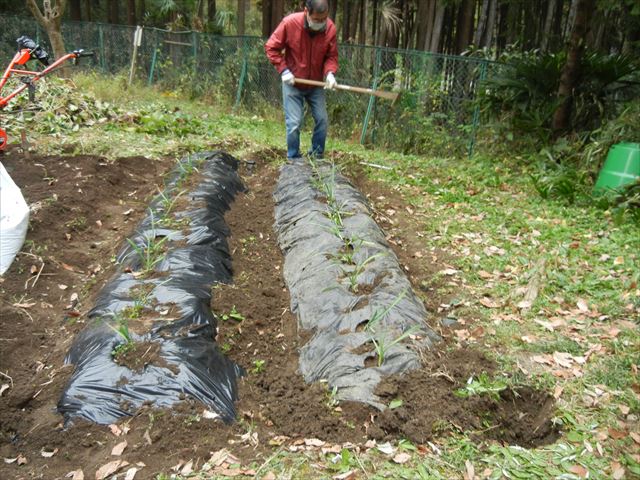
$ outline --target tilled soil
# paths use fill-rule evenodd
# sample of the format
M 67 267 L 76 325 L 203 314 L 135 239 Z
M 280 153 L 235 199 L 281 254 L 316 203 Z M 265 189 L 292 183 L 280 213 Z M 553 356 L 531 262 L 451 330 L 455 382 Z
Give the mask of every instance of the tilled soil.
M 232 232 L 229 243 L 233 259 L 235 284 L 214 286 L 212 308 L 219 318 L 217 344 L 248 373 L 239 382 L 238 422 L 228 426 L 204 417 L 204 407 L 188 399 L 171 410 L 158 410 L 149 405 L 111 427 L 78 422 L 65 430 L 55 408 L 73 367 L 62 362 L 95 296 L 114 270 L 111 259 L 138 222 L 173 162 L 163 159 L 127 158 L 109 162 L 98 157 L 25 157 L 14 148 L 1 159 L 31 206 L 37 205 L 24 248 L 0 284 L 0 358 L 1 384 L 10 384 L 0 397 L 0 455 L 14 463 L 0 463 L 0 478 L 63 478 L 69 472 L 80 469 L 90 478 L 100 466 L 116 459 L 145 464 L 135 478 L 148 478 L 191 460 L 197 469 L 216 451 L 227 447 L 245 466 L 255 460 L 259 465 L 281 445 L 299 445 L 302 440 L 315 438 L 334 443 L 405 438 L 421 444 L 452 431 L 469 431 L 476 438 L 533 446 L 554 440 L 556 433 L 549 422 L 554 406 L 548 394 L 527 389 L 501 392 L 498 400 L 483 396 L 465 399 L 453 394 L 472 376 L 496 371 L 494 364 L 478 351 L 456 348 L 447 340 L 451 332 L 439 329 L 446 341 L 425 357 L 424 369 L 384 381 L 378 392 L 387 402 L 402 399 L 401 407 L 381 413 L 362 404 L 343 402 L 337 405 L 325 384 L 306 385 L 297 371 L 299 349 L 313 333 L 298 330 L 282 275 L 283 261 L 273 230 L 273 191 L 279 174 L 272 151 L 257 151 L 242 158 L 240 172 L 249 191 L 239 195 L 225 218 Z M 417 255 L 427 241 L 404 204 L 401 195 L 356 173 L 355 184 L 385 211 L 391 208 L 398 213 L 385 225 L 396 254 L 433 317 L 433 326 L 437 327 L 437 306 L 447 299 L 437 298 L 432 274 L 443 268 L 437 255 Z M 112 448 L 126 440 L 127 446 L 121 456 L 111 455 Z

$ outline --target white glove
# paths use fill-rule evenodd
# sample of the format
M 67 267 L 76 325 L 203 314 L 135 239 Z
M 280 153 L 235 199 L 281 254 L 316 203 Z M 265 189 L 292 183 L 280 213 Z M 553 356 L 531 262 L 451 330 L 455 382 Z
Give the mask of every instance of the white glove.
M 282 72 L 281 77 L 283 84 L 286 84 L 292 86 L 295 84 L 295 78 L 293 74 L 289 69 L 286 69 Z
M 330 89 L 332 90 L 336 88 L 337 84 L 337 82 L 332 72 L 329 72 L 326 77 L 326 84 L 325 89 Z

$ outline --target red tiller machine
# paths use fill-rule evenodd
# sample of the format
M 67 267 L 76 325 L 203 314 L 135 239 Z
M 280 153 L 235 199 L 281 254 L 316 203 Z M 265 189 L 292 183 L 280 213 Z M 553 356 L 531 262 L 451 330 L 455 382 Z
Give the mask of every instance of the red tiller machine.
M 0 80 L 0 110 L 4 109 L 8 102 L 27 88 L 31 102 L 35 96 L 35 83 L 42 78 L 60 67 L 62 64 L 71 59 L 77 64 L 79 57 L 93 56 L 94 52 L 87 52 L 83 50 L 76 50 L 63 56 L 50 64 L 48 53 L 28 37 L 24 36 L 17 39 L 18 47 L 18 51 L 14 56 L 5 72 Z M 21 85 L 16 88 L 6 96 L 2 96 L 2 91 L 12 74 L 20 75 Z M 33 59 L 37 60 L 46 67 L 40 71 L 35 71 L 29 70 L 24 67 L 28 61 Z M 7 135 L 5 130 L 0 125 L 0 151 L 5 149 L 7 142 Z

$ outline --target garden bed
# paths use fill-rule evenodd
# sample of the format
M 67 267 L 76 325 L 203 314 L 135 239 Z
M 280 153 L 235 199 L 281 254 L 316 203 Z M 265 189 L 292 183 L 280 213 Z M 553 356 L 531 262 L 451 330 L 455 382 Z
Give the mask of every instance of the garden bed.
M 469 379 L 495 372 L 495 364 L 480 352 L 456 347 L 451 330 L 442 327 L 437 306 L 451 299 L 438 297 L 436 273 L 445 261 L 437 256 L 414 257 L 419 233 L 410 215 L 393 217 L 395 236 L 386 238 L 414 291 L 422 296 L 430 322 L 443 340 L 422 357 L 423 364 L 407 376 L 391 377 L 380 384 L 375 393 L 389 409 L 383 412 L 362 403 L 340 401 L 324 382 L 306 383 L 299 371 L 300 352 L 315 333 L 298 328 L 298 320 L 291 312 L 291 301 L 283 276 L 284 262 L 274 230 L 274 193 L 279 174 L 272 151 L 244 152 L 239 170 L 248 192 L 239 194 L 224 218 L 230 229 L 229 246 L 234 283 L 214 286 L 211 307 L 219 320 L 216 341 L 223 353 L 248 373 L 238 383 L 237 422 L 229 425 L 207 417 L 204 406 L 188 397 L 170 410 L 146 404 L 111 426 L 102 426 L 80 420 L 67 430 L 55 408 L 74 368 L 64 365 L 64 357 L 103 285 L 118 269 L 111 260 L 145 215 L 146 209 L 173 162 L 138 158 L 109 161 L 96 157 L 26 157 L 13 148 L 2 160 L 30 205 L 41 205 L 33 215 L 27 243 L 0 285 L 2 301 L 1 371 L 11 376 L 11 387 L 0 396 L 2 412 L 0 454 L 14 463 L 0 463 L 0 477 L 40 475 L 55 479 L 80 468 L 88 478 L 101 466 L 115 459 L 127 460 L 129 467 L 144 463 L 137 478 L 148 478 L 191 460 L 197 469 L 224 447 L 248 468 L 253 461 L 259 466 L 279 448 L 318 448 L 319 441 L 364 446 L 367 441 L 406 438 L 420 445 L 453 431 L 466 431 L 477 437 L 530 446 L 553 440 L 555 432 L 549 420 L 553 412 L 553 402 L 545 392 L 498 390 L 497 395 L 461 396 Z M 371 213 L 382 224 L 384 211 L 406 209 L 398 193 L 355 176 L 357 187 L 380 207 Z M 128 444 L 120 456 L 111 456 L 112 448 L 126 440 Z

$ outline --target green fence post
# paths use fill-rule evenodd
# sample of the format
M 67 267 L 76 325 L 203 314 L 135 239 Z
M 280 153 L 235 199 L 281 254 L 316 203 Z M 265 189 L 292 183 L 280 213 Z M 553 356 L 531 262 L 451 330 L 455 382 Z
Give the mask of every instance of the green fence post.
M 192 32 L 192 43 L 193 49 L 192 48 L 193 61 L 194 75 L 197 79 L 198 67 L 197 69 L 198 63 L 198 59 L 197 55 L 198 49 L 198 35 L 196 31 Z
M 106 72 L 106 61 L 105 57 L 104 38 L 104 33 L 102 25 L 100 25 L 98 30 L 99 36 L 99 40 L 98 38 L 99 43 L 100 59 L 100 66 L 103 72 Z
M 149 75 L 148 81 L 148 85 L 151 86 L 153 81 L 154 72 L 159 48 L 158 45 L 158 38 L 156 34 L 156 39 L 153 52 L 152 58 Z
M 376 97 L 372 95 L 369 100 L 368 108 L 366 113 L 361 134 L 360 143 L 364 145 L 368 128 L 368 124 L 374 107 L 375 105 Z M 373 82 L 372 89 L 376 90 L 379 79 L 379 75 L 381 60 L 381 49 L 377 47 L 376 52 L 374 71 L 374 78 Z
M 248 63 L 247 54 L 246 37 L 243 35 L 242 40 L 243 60 L 241 73 L 239 81 L 235 104 L 233 108 L 234 112 L 237 110 L 240 105 L 242 92 L 247 74 Z
M 469 142 L 468 151 L 468 156 L 471 157 L 472 156 L 475 144 L 476 135 L 479 125 L 479 117 L 480 111 L 479 105 L 477 101 L 473 113 L 471 138 Z M 487 74 L 488 63 L 486 60 L 481 63 L 480 76 L 476 88 L 474 92 L 474 99 L 477 100 L 477 90 L 481 84 L 486 78 Z

